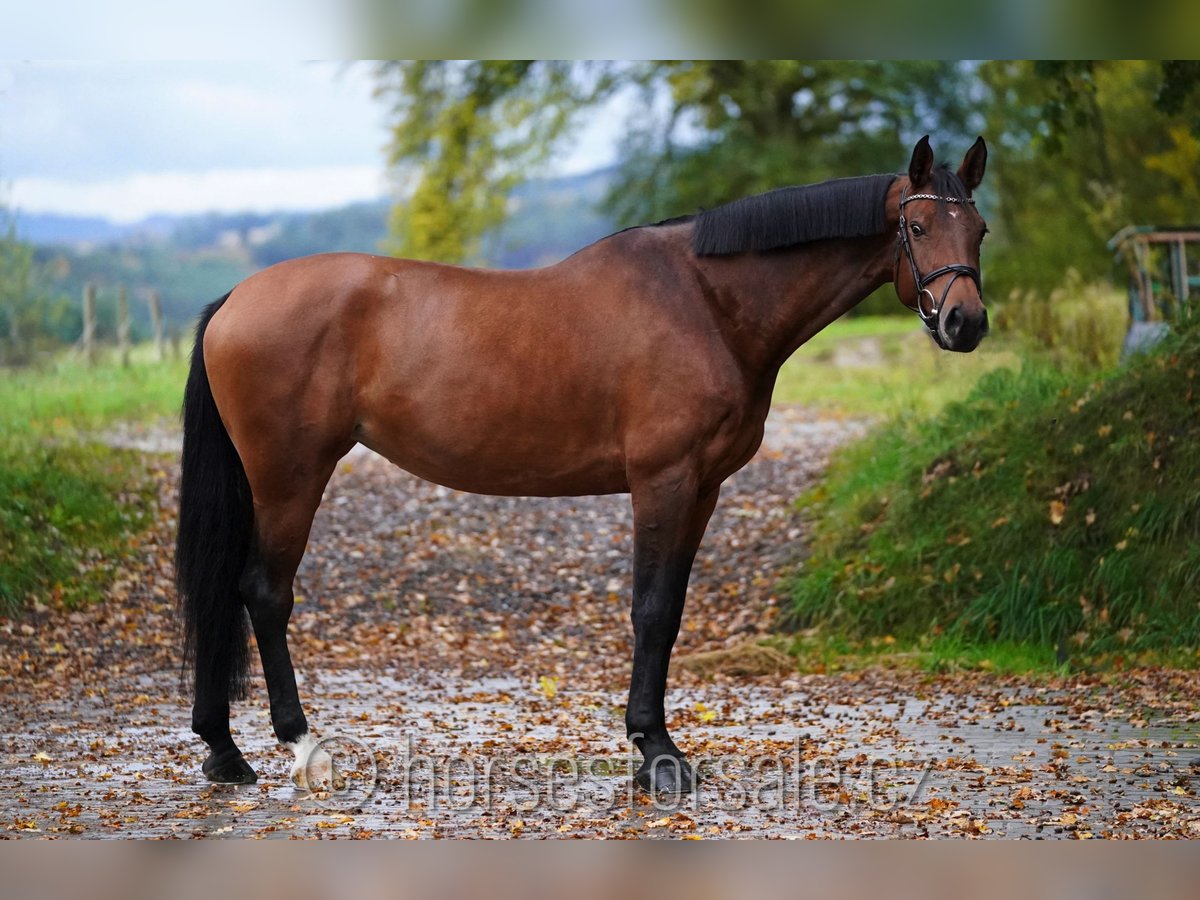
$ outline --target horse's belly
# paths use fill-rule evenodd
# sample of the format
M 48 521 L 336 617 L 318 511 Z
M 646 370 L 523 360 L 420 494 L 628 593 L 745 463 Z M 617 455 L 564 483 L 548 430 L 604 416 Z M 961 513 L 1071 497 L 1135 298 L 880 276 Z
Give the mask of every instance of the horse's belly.
M 430 482 L 466 492 L 507 496 L 571 496 L 618 493 L 628 491 L 623 457 L 605 441 L 589 441 L 560 434 L 492 428 L 491 432 L 453 435 L 432 433 L 413 422 L 393 429 L 366 426 L 358 440 L 402 469 Z

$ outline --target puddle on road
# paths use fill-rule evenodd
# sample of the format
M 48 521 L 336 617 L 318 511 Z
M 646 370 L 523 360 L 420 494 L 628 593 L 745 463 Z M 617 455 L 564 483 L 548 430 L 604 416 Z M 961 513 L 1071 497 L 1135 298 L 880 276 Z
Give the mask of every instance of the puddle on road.
M 100 700 L 44 710 L 38 721 L 72 724 L 6 726 L 0 780 L 7 835 L 78 834 L 91 837 L 492 836 L 920 836 L 1057 837 L 1200 832 L 1196 790 L 1200 739 L 1196 723 L 1153 723 L 1141 728 L 1095 714 L 1071 717 L 1053 696 L 1016 697 L 1007 705 L 960 696 L 890 699 L 842 697 L 828 704 L 813 690 L 733 683 L 700 685 L 669 694 L 676 736 L 702 774 L 701 791 L 676 803 L 654 803 L 631 788 L 634 757 L 623 740 L 621 693 L 545 689 L 512 679 L 409 679 L 327 672 L 308 679 L 309 717 L 344 771 L 346 787 L 327 795 L 308 795 L 286 781 L 291 758 L 273 745 L 265 705 L 242 706 L 234 720 L 240 743 L 261 777 L 254 787 L 212 787 L 198 778 L 202 752 L 188 729 L 184 706 L 138 698 L 120 734 L 104 733 L 113 712 Z

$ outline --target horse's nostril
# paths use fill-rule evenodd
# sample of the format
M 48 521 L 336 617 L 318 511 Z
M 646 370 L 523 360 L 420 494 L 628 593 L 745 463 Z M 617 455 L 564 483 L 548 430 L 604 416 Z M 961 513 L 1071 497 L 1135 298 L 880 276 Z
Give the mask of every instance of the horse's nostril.
M 988 335 L 990 328 L 988 314 L 986 308 L 982 312 L 980 331 L 980 337 Z
M 956 335 L 962 326 L 963 316 L 960 307 L 956 306 L 947 313 L 945 325 L 946 334 L 952 337 Z

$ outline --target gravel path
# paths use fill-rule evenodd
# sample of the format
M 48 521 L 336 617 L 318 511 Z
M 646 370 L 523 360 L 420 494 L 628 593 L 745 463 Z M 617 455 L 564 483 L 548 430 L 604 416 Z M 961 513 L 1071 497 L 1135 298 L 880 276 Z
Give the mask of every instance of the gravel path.
M 108 604 L 67 612 L 47 598 L 24 617 L 0 622 L 0 836 L 685 836 L 1200 836 L 1197 757 L 1200 686 L 1193 673 L 1141 671 L 1117 677 L 1024 681 L 975 673 L 940 677 L 904 670 L 841 674 L 697 675 L 686 666 L 690 654 L 745 647 L 770 630 L 782 604 L 778 575 L 804 552 L 805 526 L 791 504 L 815 479 L 840 444 L 862 432 L 863 423 L 817 419 L 800 409 L 775 410 L 760 455 L 728 483 L 698 558 L 668 697 L 676 738 L 701 768 L 702 790 L 673 806 L 633 793 L 621 714 L 629 669 L 630 517 L 627 498 L 513 499 L 465 495 L 421 482 L 365 451 L 346 457 L 328 488 L 298 580 L 291 644 L 310 721 L 340 761 L 347 786 L 328 795 L 308 795 L 286 781 L 289 761 L 272 740 L 264 689 L 236 709 L 234 730 L 261 782 L 243 788 L 213 788 L 198 776 L 204 749 L 188 731 L 188 707 L 178 688 L 169 567 L 175 473 L 171 456 L 148 456 L 162 486 L 158 525 L 140 539 L 136 558 L 114 583 Z M 128 427 L 105 438 L 150 454 L 178 452 L 171 429 Z

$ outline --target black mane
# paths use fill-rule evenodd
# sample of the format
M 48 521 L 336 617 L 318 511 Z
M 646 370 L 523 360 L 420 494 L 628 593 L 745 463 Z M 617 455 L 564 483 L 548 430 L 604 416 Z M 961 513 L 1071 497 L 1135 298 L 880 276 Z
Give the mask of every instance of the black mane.
M 869 236 L 882 233 L 886 226 L 885 199 L 896 175 L 885 174 L 835 179 L 811 185 L 787 187 L 740 199 L 701 213 L 696 217 L 692 248 L 697 255 L 721 255 L 770 250 L 823 239 Z
M 698 255 L 730 255 L 743 252 L 772 250 L 818 240 L 870 236 L 884 233 L 887 220 L 885 201 L 891 185 L 899 175 L 881 174 L 834 179 L 810 185 L 786 187 L 740 199 L 694 215 L 681 215 L 648 224 L 626 228 L 616 234 L 636 229 L 694 223 L 693 250 Z M 943 163 L 932 169 L 930 185 L 922 189 L 945 197 L 967 200 L 971 195 L 947 163 Z

